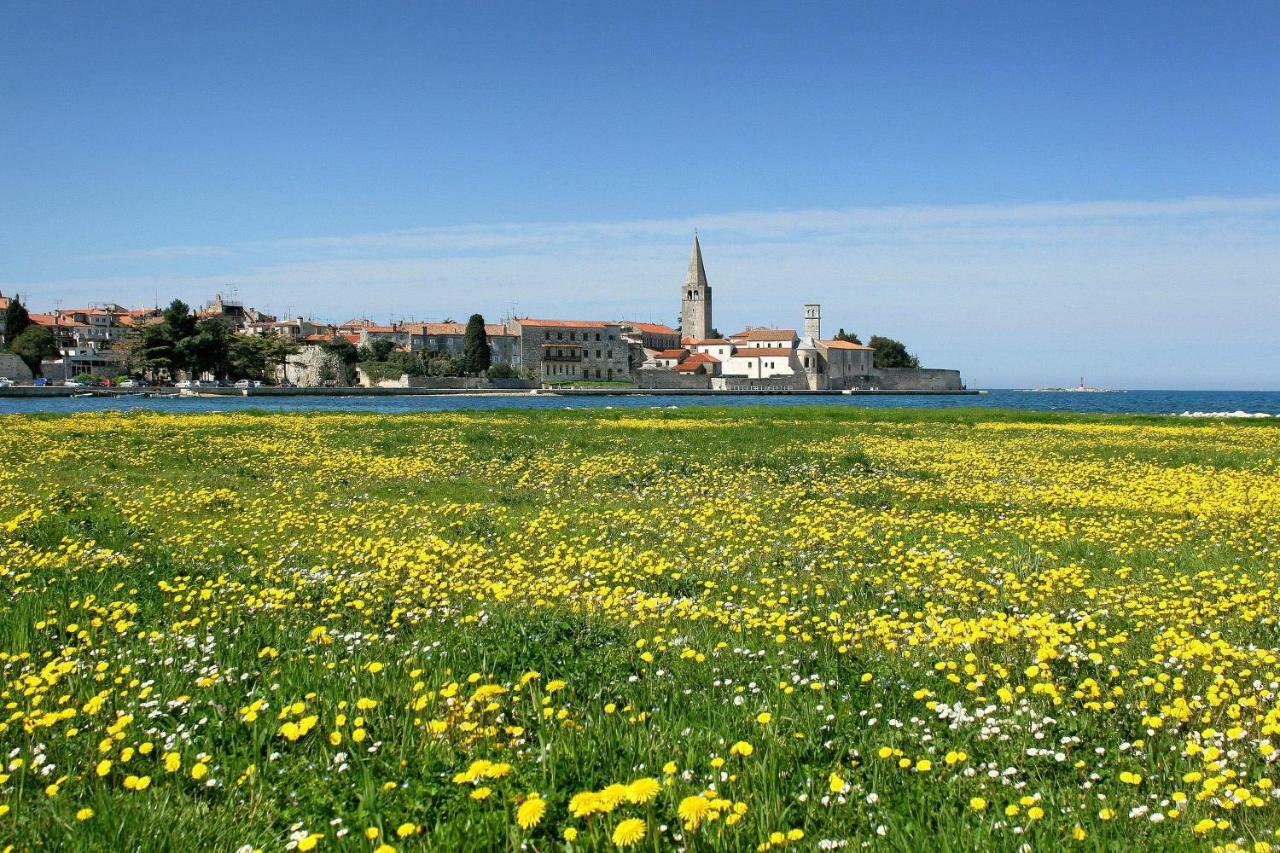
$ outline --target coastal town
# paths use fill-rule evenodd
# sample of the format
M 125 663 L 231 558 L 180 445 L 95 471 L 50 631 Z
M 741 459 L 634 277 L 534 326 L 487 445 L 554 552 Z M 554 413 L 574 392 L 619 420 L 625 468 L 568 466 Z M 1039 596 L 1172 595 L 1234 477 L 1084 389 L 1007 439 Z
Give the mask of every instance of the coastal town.
M 634 320 L 593 320 L 510 317 L 487 323 L 478 313 L 467 322 L 378 322 L 364 317 L 331 324 L 303 317 L 280 318 L 220 294 L 192 312 L 183 302 L 137 309 L 109 303 L 74 309 L 28 310 L 19 295 L 0 295 L 0 385 L 111 385 L 176 384 L 186 388 L 224 384 L 316 387 L 445 388 L 528 388 L 588 386 L 697 391 L 813 391 L 908 390 L 944 392 L 964 389 L 959 370 L 924 368 L 896 339 L 873 337 L 866 343 L 843 330 L 824 337 L 820 303 L 796 306 L 801 325 L 760 325 L 723 335 L 714 325 L 714 300 L 696 233 L 680 295 L 679 327 Z M 188 341 L 174 341 L 174 327 L 186 325 Z

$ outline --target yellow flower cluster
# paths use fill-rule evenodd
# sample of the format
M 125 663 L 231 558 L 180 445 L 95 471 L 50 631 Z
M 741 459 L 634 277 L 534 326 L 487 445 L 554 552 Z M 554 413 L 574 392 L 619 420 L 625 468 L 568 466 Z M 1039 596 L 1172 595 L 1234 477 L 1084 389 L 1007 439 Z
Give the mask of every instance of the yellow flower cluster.
M 426 847 L 774 849 L 797 844 L 835 850 L 875 838 L 889 846 L 1050 847 L 1073 845 L 1262 849 L 1280 824 L 1280 429 L 1259 423 L 766 410 L 412 415 L 100 414 L 60 418 L 6 417 L 0 425 L 0 817 L 0 842 L 49 847 L 91 845 L 96 824 L 119 817 L 117 844 L 143 846 L 152 804 L 197 847 L 285 849 Z

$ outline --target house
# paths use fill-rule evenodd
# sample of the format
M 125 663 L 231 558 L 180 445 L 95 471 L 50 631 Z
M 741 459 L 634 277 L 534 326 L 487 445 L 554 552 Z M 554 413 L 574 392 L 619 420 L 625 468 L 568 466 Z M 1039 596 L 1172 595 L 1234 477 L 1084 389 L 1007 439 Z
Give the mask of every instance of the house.
M 546 382 L 565 382 L 579 380 L 607 380 L 630 379 L 630 364 L 629 345 L 623 340 L 621 325 L 609 322 L 518 318 L 513 323 L 519 334 L 520 364 Z

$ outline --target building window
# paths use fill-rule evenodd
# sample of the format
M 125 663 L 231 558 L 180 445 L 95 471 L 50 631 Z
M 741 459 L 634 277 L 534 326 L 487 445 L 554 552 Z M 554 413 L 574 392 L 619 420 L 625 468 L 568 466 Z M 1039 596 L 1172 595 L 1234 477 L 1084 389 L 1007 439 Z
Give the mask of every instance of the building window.
M 596 334 L 595 332 L 595 339 L 597 342 L 601 340 L 601 334 L 597 332 Z

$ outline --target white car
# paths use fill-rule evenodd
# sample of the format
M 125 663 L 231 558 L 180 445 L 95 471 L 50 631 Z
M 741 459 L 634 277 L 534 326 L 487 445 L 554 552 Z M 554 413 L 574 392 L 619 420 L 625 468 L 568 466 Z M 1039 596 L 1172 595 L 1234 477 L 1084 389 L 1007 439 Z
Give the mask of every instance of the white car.
M 11 387 L 15 384 L 13 380 L 8 378 L 0 377 L 0 388 L 4 388 Z
M 234 387 L 240 389 L 251 389 L 257 386 L 257 384 L 254 380 L 248 379 L 241 379 L 234 383 Z
M 85 387 L 84 383 L 78 381 L 72 380 L 67 380 L 63 382 L 64 387 Z

